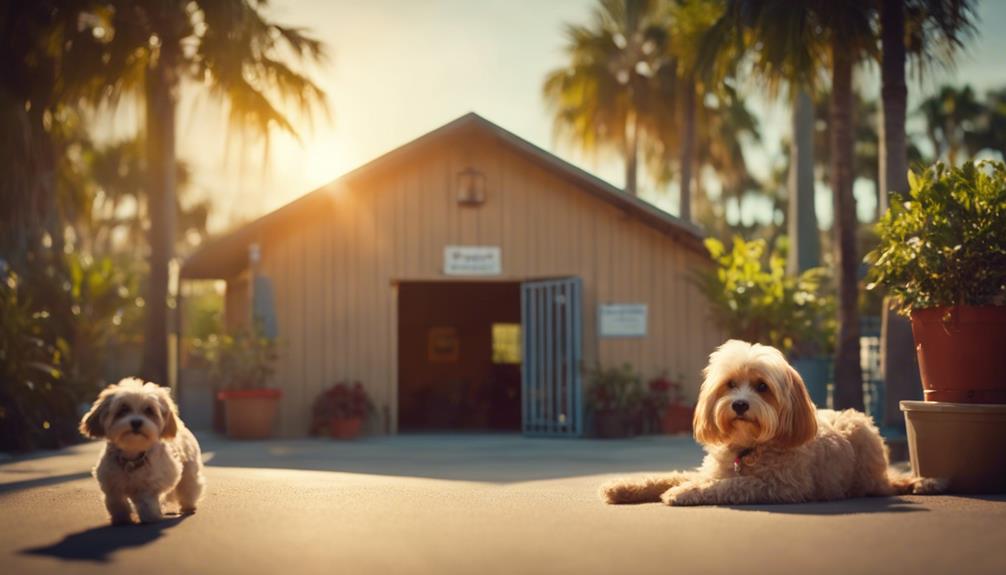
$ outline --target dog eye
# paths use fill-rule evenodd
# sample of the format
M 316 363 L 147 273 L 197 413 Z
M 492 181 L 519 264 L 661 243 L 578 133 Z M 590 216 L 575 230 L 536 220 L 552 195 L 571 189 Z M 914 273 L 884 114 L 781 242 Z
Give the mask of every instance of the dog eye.
M 764 393 L 764 392 L 768 391 L 768 387 L 766 383 L 764 382 L 758 382 L 756 387 L 756 391 L 759 393 Z
M 117 412 L 116 417 L 121 417 L 129 413 L 130 411 L 130 407 L 126 406 L 122 406 Z
M 144 411 L 145 414 L 148 415 L 153 415 L 154 413 L 153 407 L 147 406 Z
M 737 385 L 736 384 L 733 380 L 729 380 L 731 381 L 728 381 L 727 386 L 728 388 L 732 389 L 736 388 Z

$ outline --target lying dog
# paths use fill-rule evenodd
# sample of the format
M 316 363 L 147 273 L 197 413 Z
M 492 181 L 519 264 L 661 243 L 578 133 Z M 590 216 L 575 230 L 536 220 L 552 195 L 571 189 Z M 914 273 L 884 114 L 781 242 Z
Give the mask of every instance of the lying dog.
M 600 496 L 610 504 L 660 502 L 675 506 L 792 503 L 911 493 L 937 493 L 945 487 L 943 481 L 899 475 L 889 470 L 888 449 L 870 417 L 854 410 L 816 410 L 798 373 L 788 364 L 779 349 L 732 339 L 713 352 L 702 383 L 694 418 L 694 436 L 708 453 L 699 469 L 639 480 L 618 480 L 601 487 Z
M 162 495 L 167 501 L 177 503 L 182 514 L 194 513 L 205 484 L 199 443 L 178 416 L 168 389 L 139 379 L 127 378 L 104 389 L 80 424 L 81 433 L 90 438 L 104 438 L 108 441 L 93 472 L 104 494 L 104 500 L 113 524 L 132 524 L 131 501 L 141 522 L 146 523 L 162 519 Z

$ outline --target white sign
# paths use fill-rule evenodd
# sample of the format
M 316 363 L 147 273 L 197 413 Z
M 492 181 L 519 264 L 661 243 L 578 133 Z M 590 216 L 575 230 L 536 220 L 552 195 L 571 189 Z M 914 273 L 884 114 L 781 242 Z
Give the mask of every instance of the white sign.
M 501 248 L 497 246 L 446 246 L 444 252 L 444 274 L 449 275 L 476 276 L 490 276 L 501 275 L 502 271 L 501 260 Z
M 600 304 L 599 309 L 599 331 L 601 337 L 645 337 L 647 333 L 647 304 Z

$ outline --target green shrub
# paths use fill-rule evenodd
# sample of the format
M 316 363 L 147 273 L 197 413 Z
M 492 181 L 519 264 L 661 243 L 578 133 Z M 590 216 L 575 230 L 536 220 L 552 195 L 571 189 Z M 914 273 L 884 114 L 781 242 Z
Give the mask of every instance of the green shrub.
M 641 375 L 635 371 L 630 364 L 626 363 L 619 367 L 603 368 L 599 365 L 588 373 L 587 405 L 595 412 L 615 412 L 630 413 L 641 407 L 644 394 Z
M 730 250 L 716 239 L 706 239 L 706 246 L 716 266 L 698 273 L 697 284 L 711 305 L 712 321 L 730 337 L 775 346 L 788 355 L 809 356 L 830 354 L 834 346 L 835 306 L 834 296 L 827 291 L 828 277 L 822 268 L 809 269 L 797 277 L 787 276 L 784 250 L 766 253 L 766 243 L 762 240 L 746 241 L 737 235 Z
M 258 389 L 266 387 L 274 373 L 277 356 L 275 340 L 263 336 L 261 327 L 257 326 L 250 330 L 241 330 L 233 334 L 211 335 L 204 339 L 194 341 L 192 351 L 197 361 L 204 361 L 209 369 L 210 376 L 216 381 L 221 383 L 223 389 Z
M 22 451 L 38 448 L 56 448 L 81 440 L 78 430 L 79 406 L 93 400 L 98 391 L 110 382 L 106 380 L 108 350 L 111 340 L 137 312 L 135 274 L 104 258 L 95 259 L 75 253 L 63 254 L 44 250 L 28 254 L 21 274 L 0 258 L 0 451 Z
M 939 163 L 919 173 L 909 173 L 909 198 L 902 203 L 893 203 L 876 225 L 881 243 L 865 257 L 871 265 L 869 290 L 883 285 L 893 298 L 899 312 L 906 315 L 913 309 L 960 305 L 1006 305 L 1006 165 L 1001 162 L 967 162 L 958 169 Z

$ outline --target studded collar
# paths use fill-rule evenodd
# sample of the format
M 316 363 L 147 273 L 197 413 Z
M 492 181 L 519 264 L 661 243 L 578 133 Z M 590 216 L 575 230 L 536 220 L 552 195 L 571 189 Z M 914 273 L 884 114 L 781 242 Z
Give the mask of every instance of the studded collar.
M 115 455 L 115 461 L 125 472 L 131 472 L 143 467 L 149 463 L 147 451 L 140 452 L 140 454 L 133 458 L 127 458 L 123 456 L 122 452 L 117 452 Z

